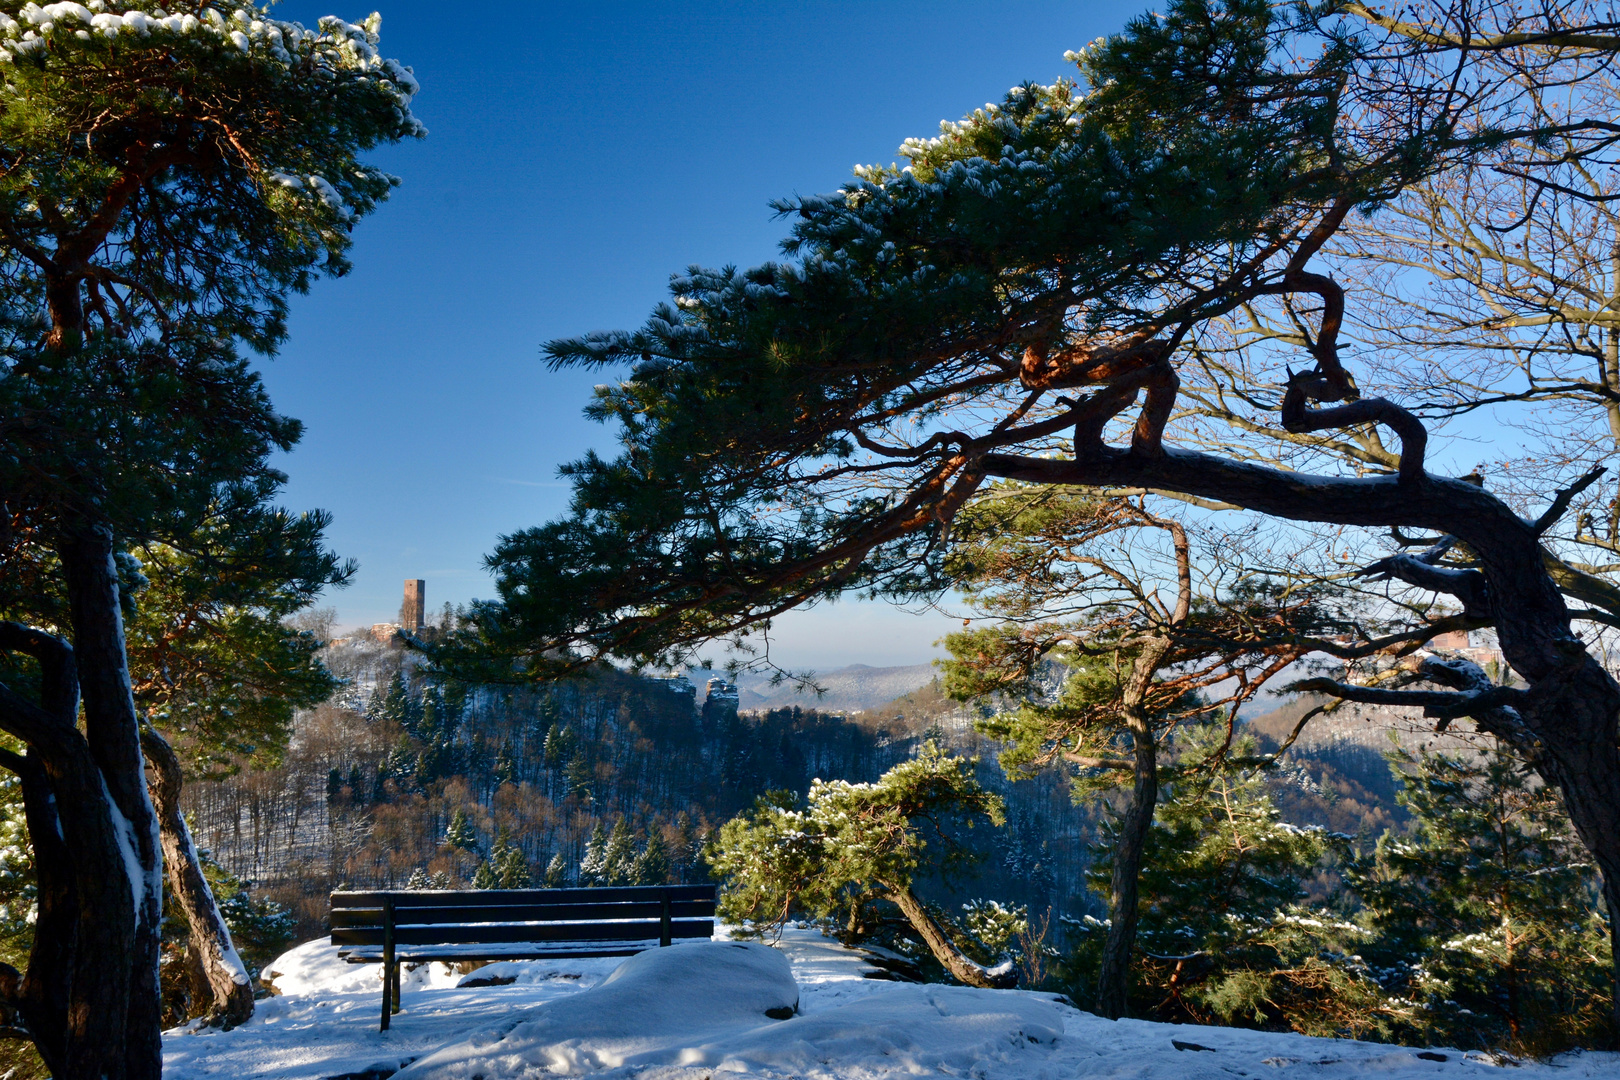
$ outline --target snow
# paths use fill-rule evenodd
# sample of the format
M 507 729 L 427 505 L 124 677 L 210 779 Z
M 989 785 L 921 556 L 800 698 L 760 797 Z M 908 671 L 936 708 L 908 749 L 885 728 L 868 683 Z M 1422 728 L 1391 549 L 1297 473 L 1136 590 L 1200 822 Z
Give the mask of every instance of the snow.
M 724 941 L 686 943 L 629 958 L 500 962 L 463 976 L 436 962 L 404 972 L 400 1012 L 387 1033 L 377 1031 L 381 1001 L 380 965 L 345 963 L 324 940 L 299 946 L 270 965 L 266 974 L 281 995 L 261 1002 L 253 1019 L 232 1031 L 177 1029 L 165 1034 L 166 1079 L 311 1080 L 360 1073 L 403 1080 L 513 1080 L 566 1075 L 618 1080 L 860 1079 L 928 1075 L 1015 1080 L 1270 1080 L 1620 1080 L 1620 1053 L 1570 1054 L 1548 1064 L 1515 1063 L 1485 1055 L 1231 1029 L 1102 1020 L 1044 994 L 880 981 L 863 957 L 810 929 L 788 929 L 776 946 Z
M 720 1047 L 741 1033 L 745 1038 L 775 1024 L 767 1009 L 790 1017 L 800 998 L 788 958 L 780 951 L 759 943 L 706 941 L 648 950 L 627 960 L 597 986 L 543 1006 L 524 1016 L 440 1049 L 397 1074 L 400 1080 L 491 1080 L 548 1073 L 574 1075 L 630 1066 L 681 1064 L 717 1064 L 728 1056 Z
M 577 953 L 588 954 L 616 951 L 621 959 L 628 952 L 657 947 L 659 943 L 658 935 L 654 934 L 644 939 L 618 939 L 548 942 L 545 947 L 547 951 L 557 954 Z M 496 943 L 435 944 L 424 948 L 430 948 L 433 955 L 449 958 L 462 957 L 477 959 L 500 955 L 522 956 L 535 954 L 535 944 L 520 942 Z M 381 961 L 382 946 L 350 946 L 345 949 L 345 958 L 353 960 Z M 401 958 L 410 959 L 415 946 L 401 945 L 396 949 Z M 491 924 L 433 924 L 437 928 L 449 928 L 457 925 L 474 926 Z M 500 926 L 546 925 L 533 923 L 507 923 Z
M 131 890 L 132 909 L 137 926 L 140 922 L 143 900 L 149 901 L 153 894 L 153 884 L 149 879 L 150 875 L 139 858 L 134 826 L 122 813 L 115 802 L 104 777 L 98 773 L 104 805 L 113 822 L 115 835 L 125 867 L 126 876 Z

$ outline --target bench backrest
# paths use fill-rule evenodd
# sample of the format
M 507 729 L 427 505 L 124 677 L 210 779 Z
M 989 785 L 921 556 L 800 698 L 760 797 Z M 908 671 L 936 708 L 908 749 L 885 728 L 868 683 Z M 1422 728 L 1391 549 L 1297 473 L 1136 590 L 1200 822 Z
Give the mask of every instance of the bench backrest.
M 396 945 L 471 944 L 705 939 L 712 936 L 717 893 L 716 885 L 694 885 L 474 891 L 420 890 L 336 891 L 331 894 L 331 942 L 337 946 L 372 947 L 384 945 L 385 912 L 392 912 L 392 942 Z

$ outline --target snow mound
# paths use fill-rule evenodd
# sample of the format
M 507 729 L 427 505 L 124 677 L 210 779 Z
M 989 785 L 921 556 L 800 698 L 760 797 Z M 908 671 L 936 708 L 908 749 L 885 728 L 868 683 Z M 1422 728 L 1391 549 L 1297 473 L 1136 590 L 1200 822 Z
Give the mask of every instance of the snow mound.
M 557 961 L 526 961 L 500 961 L 482 965 L 460 978 L 455 984 L 457 988 L 513 985 L 528 986 L 548 983 L 558 980 L 581 979 L 582 973 L 577 970 L 572 971 L 560 970 Z M 578 968 L 583 966 L 575 962 L 574 967 Z
M 1031 995 L 935 985 L 904 985 L 884 994 L 846 1003 L 771 1026 L 760 1026 L 685 1051 L 669 1064 L 707 1067 L 721 1072 L 755 1074 L 769 1070 L 806 1076 L 857 1077 L 940 1072 L 957 1076 L 978 1068 L 980 1076 L 991 1065 L 1008 1065 L 1016 1075 L 1019 1064 L 1047 1063 L 1053 1043 L 1064 1033 L 1064 1019 L 1055 1004 Z
M 323 938 L 304 943 L 283 954 L 264 969 L 260 979 L 278 994 L 297 996 L 343 994 L 369 992 L 381 995 L 381 964 L 376 962 L 351 964 L 339 956 L 339 948 Z M 402 965 L 401 989 L 454 987 L 460 978 L 448 964 L 434 963 Z
M 798 1005 L 799 991 L 786 955 L 761 943 L 701 942 L 645 951 L 625 961 L 598 986 L 543 1005 L 508 1022 L 444 1047 L 396 1074 L 399 1080 L 496 1080 L 529 1076 L 539 1073 L 579 1073 L 629 1065 L 687 1064 L 694 1045 L 703 1045 L 764 1026 L 781 1026 L 767 1013 L 788 1017 Z

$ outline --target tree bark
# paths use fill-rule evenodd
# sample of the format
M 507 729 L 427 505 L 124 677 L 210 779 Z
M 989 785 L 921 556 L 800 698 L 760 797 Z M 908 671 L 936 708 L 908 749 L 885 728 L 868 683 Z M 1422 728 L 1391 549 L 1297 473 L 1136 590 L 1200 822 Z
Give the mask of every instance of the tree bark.
M 1134 788 L 1116 840 L 1111 881 L 1110 918 L 1098 979 L 1097 1012 L 1110 1020 L 1126 1016 L 1132 954 L 1138 918 L 1138 887 L 1144 850 L 1154 819 L 1158 792 L 1157 743 L 1139 699 L 1134 706 L 1126 707 L 1126 720 L 1134 745 Z M 1147 674 L 1150 679 L 1165 651 L 1159 649 Z M 1145 657 L 1139 657 L 1134 667 L 1140 669 Z M 1137 670 L 1133 670 L 1133 683 L 1137 678 Z
M 71 863 L 56 810 L 50 783 L 36 750 L 30 750 L 26 755 L 0 754 L 0 762 L 20 779 L 34 862 L 36 889 L 36 914 L 33 940 L 26 975 L 19 983 L 16 1001 L 9 1002 L 21 1017 L 43 1062 L 55 1076 L 66 1066 L 66 1018 L 68 1014 L 78 901 Z
M 1006 989 L 1016 986 L 1017 971 L 995 972 L 978 964 L 962 954 L 929 915 L 922 904 L 909 888 L 888 887 L 888 897 L 896 903 L 902 913 L 923 938 L 932 953 L 956 979 L 969 986 L 992 989 Z
M 111 970 L 123 972 L 126 1016 L 120 1065 L 109 1077 L 118 1080 L 157 1080 L 161 1074 L 161 993 L 159 981 L 162 868 L 157 822 L 147 791 L 136 710 L 128 670 L 112 535 L 106 527 L 94 526 L 64 538 L 57 546 L 68 597 L 74 652 L 84 704 L 84 740 L 99 771 L 101 802 L 108 804 L 119 834 L 120 863 L 94 869 L 105 876 L 119 870 L 133 892 L 133 927 L 126 946 L 101 956 L 81 939 L 78 947 L 85 958 L 93 958 L 102 978 L 107 979 L 107 957 L 126 955 L 128 961 Z M 86 907 L 83 916 L 100 916 L 96 907 Z M 76 1048 L 70 1043 L 70 1061 Z
M 1097 1013 L 1109 1019 L 1119 1019 L 1127 1014 L 1132 954 L 1139 913 L 1139 880 L 1146 842 L 1152 828 L 1158 795 L 1157 746 L 1148 700 L 1155 678 L 1170 656 L 1174 643 L 1171 637 L 1162 633 L 1143 640 L 1121 693 L 1121 714 L 1133 743 L 1133 789 L 1116 844 L 1111 885 L 1110 923 L 1098 977 Z M 1178 588 L 1176 606 L 1166 621 L 1171 628 L 1184 624 L 1191 610 L 1192 591 L 1190 549 L 1184 528 L 1177 522 L 1151 519 L 1171 533 L 1176 556 Z
M 150 968 L 143 971 L 138 924 L 145 888 L 132 871 L 137 846 L 128 822 L 109 798 L 108 786 L 84 735 L 75 727 L 79 690 L 74 650 L 58 638 L 12 623 L 0 623 L 0 647 L 39 658 L 44 678 L 40 703 L 31 702 L 0 685 L 0 727 L 29 744 L 26 757 L 10 756 L 0 761 L 22 777 L 25 806 L 39 874 L 39 913 L 29 967 L 15 1003 L 45 1062 L 59 1080 L 157 1080 L 162 1065 L 157 1050 L 158 1030 L 156 952 L 151 950 Z M 147 985 L 151 991 L 151 1038 L 144 1039 L 130 1029 L 149 1009 L 132 1001 L 132 993 Z
M 235 949 L 229 931 L 202 870 L 196 848 L 180 808 L 183 775 L 179 758 L 160 734 L 149 727 L 141 731 L 141 744 L 152 770 L 147 784 L 157 816 L 169 886 L 185 913 L 189 928 L 188 955 L 201 974 L 209 999 L 208 1022 L 229 1029 L 245 1021 L 253 1014 L 254 998 L 248 971 Z

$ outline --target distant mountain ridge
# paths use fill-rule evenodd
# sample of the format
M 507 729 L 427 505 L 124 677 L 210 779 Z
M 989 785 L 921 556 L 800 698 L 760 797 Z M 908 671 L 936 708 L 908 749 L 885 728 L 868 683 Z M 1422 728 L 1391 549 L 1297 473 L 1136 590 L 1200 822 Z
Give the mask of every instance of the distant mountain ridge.
M 743 711 L 762 710 L 796 706 L 834 712 L 862 712 L 883 706 L 932 682 L 938 671 L 930 664 L 883 667 L 853 664 L 841 668 L 813 673 L 813 682 L 826 691 L 819 696 L 811 690 L 800 690 L 788 681 L 772 686 L 769 674 L 746 673 L 738 677 L 739 709 Z M 686 674 L 698 689 L 700 704 L 707 678 L 724 677 L 723 673 L 695 670 Z

